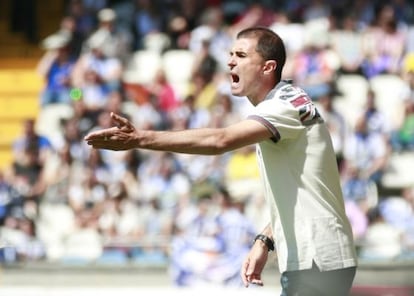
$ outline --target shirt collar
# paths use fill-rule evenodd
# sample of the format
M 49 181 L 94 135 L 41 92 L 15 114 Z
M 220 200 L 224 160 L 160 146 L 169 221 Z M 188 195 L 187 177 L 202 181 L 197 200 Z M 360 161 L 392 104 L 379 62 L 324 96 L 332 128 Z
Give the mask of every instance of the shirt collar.
M 275 93 L 279 90 L 286 85 L 290 84 L 290 86 L 293 82 L 293 80 L 291 79 L 284 79 L 277 83 L 276 86 L 266 95 L 265 100 L 267 100 L 273 98 Z

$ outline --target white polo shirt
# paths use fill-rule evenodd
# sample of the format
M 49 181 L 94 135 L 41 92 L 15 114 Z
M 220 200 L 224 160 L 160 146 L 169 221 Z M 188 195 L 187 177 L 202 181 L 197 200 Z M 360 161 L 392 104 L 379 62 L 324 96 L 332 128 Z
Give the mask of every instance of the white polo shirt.
M 267 96 L 265 100 L 256 106 L 249 118 L 257 120 L 269 128 L 273 135 L 272 139 L 261 142 L 257 146 L 258 161 L 264 182 L 266 200 L 270 208 L 271 219 L 280 272 L 307 269 L 312 267 L 313 260 L 322 271 L 331 270 L 356 266 L 357 262 L 351 226 L 346 216 L 335 155 L 328 130 L 314 105 L 304 91 L 286 81 L 281 81 Z

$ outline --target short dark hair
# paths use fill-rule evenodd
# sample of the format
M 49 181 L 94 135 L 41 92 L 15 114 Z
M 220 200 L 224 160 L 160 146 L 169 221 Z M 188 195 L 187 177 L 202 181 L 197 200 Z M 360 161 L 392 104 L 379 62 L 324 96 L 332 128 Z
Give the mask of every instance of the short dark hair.
M 282 71 L 286 61 L 286 51 L 284 43 L 280 36 L 270 29 L 266 27 L 253 27 L 247 28 L 239 32 L 236 37 L 237 39 L 244 38 L 257 38 L 257 44 L 256 51 L 262 56 L 264 60 L 275 60 L 277 64 L 275 73 L 277 80 L 280 80 L 282 75 Z

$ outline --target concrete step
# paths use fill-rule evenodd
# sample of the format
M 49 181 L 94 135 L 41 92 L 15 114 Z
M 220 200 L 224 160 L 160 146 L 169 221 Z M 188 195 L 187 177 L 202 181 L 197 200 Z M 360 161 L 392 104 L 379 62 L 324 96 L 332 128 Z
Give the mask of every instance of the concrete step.
M 34 69 L 8 69 L 4 70 L 0 70 L 0 98 L 21 94 L 31 94 L 36 95 L 40 92 L 44 85 L 43 79 L 40 75 L 36 73 Z
M 0 149 L 3 148 L 8 148 L 14 141 L 18 136 L 22 134 L 23 130 L 23 120 L 19 119 L 11 119 L 9 120 L 1 118 L 0 121 Z
M 8 122 L 0 121 L 0 170 L 4 169 L 11 165 L 13 158 L 12 145 L 15 140 L 22 132 L 22 122 L 18 121 L 12 121 Z
M 36 58 L 40 59 L 41 56 L 44 51 L 39 47 L 38 46 L 30 45 L 24 44 L 26 45 L 14 44 L 8 44 L 4 45 L 0 45 L 0 58 L 4 59 L 7 58 L 17 58 L 15 57 L 24 58 Z
M 2 98 L 0 94 L 0 118 L 3 120 L 24 119 L 29 118 L 36 118 L 40 110 L 39 101 L 38 97 L 32 95 L 28 96 L 13 97 L 7 98 L 3 97 Z
M 13 161 L 13 154 L 11 148 L 10 149 L 6 149 L 0 148 L 0 170 L 3 170 L 9 168 Z
M 6 70 L 8 71 L 11 70 L 24 70 L 29 71 L 34 73 L 36 67 L 39 61 L 39 57 L 21 57 L 1 58 L 0 56 L 0 73 L 1 73 Z

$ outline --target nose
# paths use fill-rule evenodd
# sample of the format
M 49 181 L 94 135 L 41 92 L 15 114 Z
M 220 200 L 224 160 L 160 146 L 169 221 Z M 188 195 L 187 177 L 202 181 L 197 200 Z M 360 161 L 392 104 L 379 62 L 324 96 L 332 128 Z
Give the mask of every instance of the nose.
M 231 70 L 236 64 L 235 59 L 234 60 L 233 56 L 230 56 L 228 60 L 227 64 Z

